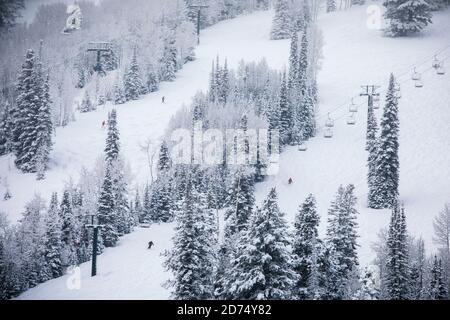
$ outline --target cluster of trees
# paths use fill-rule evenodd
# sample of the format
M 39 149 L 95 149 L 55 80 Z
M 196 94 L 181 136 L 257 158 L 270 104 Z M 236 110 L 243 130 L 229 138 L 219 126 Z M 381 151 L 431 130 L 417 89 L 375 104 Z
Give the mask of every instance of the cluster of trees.
M 315 20 L 317 7 L 318 5 L 315 1 L 307 0 L 297 0 L 293 1 L 283 0 L 276 0 L 274 3 L 274 9 L 275 13 L 273 19 L 271 31 L 271 39 L 275 40 L 284 39 L 289 39 L 294 32 L 301 32 L 306 30 L 306 26 L 311 20 Z
M 17 97 L 14 103 L 10 105 L 7 99 L 0 103 L 3 107 L 1 112 L 0 131 L 0 147 L 1 155 L 13 152 L 16 157 L 15 162 L 16 166 L 24 172 L 37 172 L 37 179 L 43 179 L 52 145 L 53 126 L 51 112 L 51 102 L 49 83 L 49 76 L 42 60 L 42 46 L 38 57 L 33 50 L 28 50 L 17 81 L 16 87 Z
M 19 11 L 24 8 L 24 0 L 3 0 L 1 4 L 2 5 L 2 9 L 0 12 L 0 30 L 8 29 L 14 25 L 16 20 L 20 15 Z
M 83 169 L 80 180 L 77 185 L 71 181 L 63 191 L 60 201 L 57 193 L 53 194 L 47 207 L 44 198 L 37 195 L 28 203 L 23 214 L 23 218 L 15 225 L 8 225 L 5 214 L 0 212 L 0 299 L 9 299 L 40 283 L 63 275 L 67 268 L 90 260 L 92 253 L 93 230 L 85 227 L 94 220 L 101 225 L 99 244 L 99 254 L 106 247 L 112 247 L 116 245 L 120 236 L 131 232 L 134 226 L 138 225 L 138 217 L 131 208 L 128 195 L 128 178 L 124 162 L 120 155 L 119 133 L 117 127 L 116 111 L 112 110 L 109 116 L 108 123 L 108 132 L 104 156 L 92 172 Z
M 74 119 L 74 104 L 81 88 L 88 91 L 89 103 L 79 106 L 81 112 L 91 111 L 107 101 L 119 104 L 129 100 L 137 99 L 140 95 L 157 90 L 160 81 L 174 81 L 175 73 L 187 62 L 195 59 L 194 50 L 196 43 L 197 10 L 192 5 L 197 4 L 190 0 L 157 0 L 153 1 L 137 0 L 131 5 L 124 5 L 123 1 L 115 0 L 104 2 L 82 1 L 78 2 L 83 15 L 82 29 L 63 37 L 61 32 L 67 18 L 65 3 L 56 3 L 40 5 L 33 20 L 10 25 L 23 1 L 9 0 L 3 5 L 5 9 L 0 13 L 0 29 L 2 24 L 10 26 L 10 32 L 3 32 L 0 38 L 0 54 L 2 58 L 0 65 L 0 96 L 11 105 L 15 104 L 18 93 L 11 84 L 15 81 L 17 71 L 22 62 L 17 57 L 29 48 L 37 48 L 41 39 L 46 43 L 46 60 L 52 62 L 45 67 L 50 74 L 49 88 L 53 102 L 51 106 L 52 123 L 56 126 L 64 126 Z M 207 8 L 202 9 L 200 25 L 203 28 L 245 12 L 268 8 L 268 0 L 248 1 L 228 1 L 226 6 L 222 0 L 210 0 Z M 89 42 L 110 42 L 111 51 L 101 55 L 102 68 L 107 77 L 98 77 L 94 69 L 96 62 L 96 55 L 87 51 Z
M 408 235 L 404 208 L 397 203 L 393 208 L 389 228 L 380 232 L 379 236 L 380 240 L 373 246 L 377 256 L 375 262 L 379 270 L 379 299 L 412 300 L 444 300 L 449 299 L 450 279 L 448 240 L 450 236 L 449 231 L 441 232 L 450 225 L 448 205 L 435 219 L 434 225 L 436 243 L 439 247 L 439 252 L 427 258 L 423 238 L 416 239 Z

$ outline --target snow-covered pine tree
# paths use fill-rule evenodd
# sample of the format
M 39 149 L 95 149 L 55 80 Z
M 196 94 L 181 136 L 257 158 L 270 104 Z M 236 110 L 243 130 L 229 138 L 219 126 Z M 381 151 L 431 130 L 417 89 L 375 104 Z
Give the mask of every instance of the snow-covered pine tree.
M 143 86 L 143 83 L 141 77 L 140 70 L 137 58 L 137 49 L 136 46 L 133 51 L 131 59 L 130 64 L 125 74 L 124 81 L 124 89 L 125 97 L 127 101 L 140 99 L 140 97 Z
M 326 237 L 327 246 L 331 248 L 338 264 L 338 268 L 336 276 L 337 281 L 334 286 L 336 290 L 334 299 L 346 299 L 350 298 L 349 286 L 351 285 L 351 278 L 357 270 L 358 265 L 357 246 L 357 217 L 358 211 L 355 209 L 357 200 L 354 194 L 354 186 L 350 184 L 346 187 L 340 186 L 328 212 L 328 221 Z
M 434 258 L 431 270 L 431 277 L 429 293 L 430 293 L 430 299 L 435 300 L 448 300 L 448 290 L 445 282 L 443 278 L 444 272 L 442 265 L 442 260 L 435 255 Z
M 128 187 L 126 179 L 125 179 L 123 163 L 120 158 L 111 162 L 111 170 L 112 192 L 114 201 L 113 208 L 116 219 L 116 229 L 119 236 L 130 233 L 132 228 L 132 224 L 130 215 L 130 211 L 128 199 Z
M 15 163 L 18 168 L 25 172 L 36 172 L 36 160 L 39 148 L 45 146 L 47 156 L 50 151 L 51 143 L 51 134 L 53 131 L 51 120 L 50 102 L 48 79 L 43 76 L 42 63 L 36 58 L 33 50 L 28 50 L 26 56 L 26 60 L 22 67 L 17 84 L 17 90 L 18 96 L 16 102 L 16 107 L 13 116 L 14 127 L 12 131 L 12 137 L 13 147 L 16 157 Z
M 405 300 L 409 298 L 409 276 L 410 272 L 409 261 L 408 244 L 405 213 L 404 208 L 397 204 L 393 208 L 388 234 L 387 245 L 388 250 L 387 255 L 385 283 L 387 292 L 388 298 L 394 300 Z
M 98 203 L 98 218 L 99 224 L 103 225 L 101 232 L 103 243 L 105 247 L 114 247 L 117 243 L 119 235 L 117 229 L 117 218 L 114 206 L 115 202 L 113 191 L 112 178 L 112 172 L 111 163 L 107 163 L 103 183 L 100 192 Z
M 172 288 L 172 298 L 182 300 L 189 300 L 212 299 L 214 287 L 213 284 L 216 261 L 215 247 L 217 240 L 216 228 L 212 224 L 214 220 L 211 210 L 207 209 L 206 199 L 205 195 L 197 191 L 197 188 L 193 182 L 188 180 L 184 193 L 179 212 L 176 213 L 176 231 L 173 241 L 174 245 L 172 250 L 166 254 L 167 259 L 165 263 L 165 267 L 172 272 L 173 278 L 166 284 Z
M 20 242 L 20 250 L 16 254 L 21 254 L 21 263 L 20 270 L 24 279 L 23 289 L 27 289 L 33 287 L 42 282 L 48 280 L 48 266 L 45 257 L 45 239 L 46 235 L 45 224 L 45 207 L 44 200 L 39 196 L 35 196 L 26 206 L 23 216 L 18 227 L 18 238 L 15 240 Z
M 5 100 L 0 97 L 0 156 L 7 154 L 11 151 L 11 132 L 12 128 L 11 117 L 11 111 L 9 103 Z
M 329 14 L 329 12 L 333 12 L 337 10 L 336 0 L 327 0 L 326 5 L 326 10 Z
M 292 32 L 293 24 L 292 22 L 293 20 L 290 13 L 290 8 L 289 4 L 287 0 L 276 0 L 274 6 L 275 10 L 275 14 L 272 22 L 271 35 L 271 40 L 287 39 L 291 36 Z
M 151 190 L 149 186 L 147 184 L 144 189 L 143 200 L 142 214 L 140 217 L 140 222 L 143 223 L 149 223 L 153 220 L 152 211 L 151 194 Z
M 120 149 L 120 136 L 117 125 L 117 113 L 115 109 L 112 109 L 108 116 L 108 129 L 106 141 L 105 152 L 105 161 L 108 163 L 118 160 Z
M 290 249 L 291 242 L 288 234 L 287 225 L 278 206 L 276 189 L 272 189 L 263 204 L 262 208 L 257 210 L 251 215 L 247 230 L 244 231 L 238 239 L 236 253 L 231 262 L 231 267 L 227 286 L 229 295 L 234 299 L 254 300 L 273 299 L 289 299 L 292 295 L 292 289 L 296 281 L 296 275 L 292 267 L 292 257 Z
M 219 79 L 220 79 L 218 90 L 218 102 L 224 105 L 227 101 L 227 97 L 229 92 L 230 87 L 230 83 L 228 66 L 227 59 L 225 59 L 224 66 L 224 67 L 220 69 Z
M 46 218 L 46 226 L 45 249 L 45 259 L 48 266 L 48 279 L 56 278 L 62 275 L 63 271 L 62 258 L 61 260 L 63 242 L 62 244 L 62 223 L 61 218 L 58 212 L 58 205 L 57 194 L 53 192 L 50 204 Z
M 282 81 L 280 89 L 278 105 L 279 113 L 280 114 L 279 121 L 279 127 L 278 127 L 280 135 L 280 141 L 282 145 L 288 145 L 291 140 L 291 130 L 293 123 L 293 115 L 291 106 L 288 95 L 287 80 L 285 71 L 282 76 Z
M 227 235 L 231 235 L 243 230 L 247 227 L 249 219 L 253 210 L 255 201 L 254 196 L 254 182 L 251 175 L 249 175 L 243 168 L 236 171 L 233 178 L 233 182 L 228 192 L 228 197 L 226 201 L 228 207 L 229 207 L 225 213 L 226 227 L 225 232 Z
M 147 68 L 147 77 L 146 82 L 148 93 L 155 92 L 159 89 L 159 79 L 158 74 L 152 64 Z
M 141 218 L 143 214 L 143 205 L 139 191 L 139 189 L 137 186 L 134 199 L 132 207 L 135 215 L 135 225 L 138 225 L 139 222 L 143 222 L 141 220 Z
M 360 284 L 360 287 L 353 298 L 353 299 L 358 300 L 378 300 L 380 292 L 379 291 L 378 285 L 376 281 L 375 276 L 373 271 L 366 267 L 362 272 L 359 280 Z
M 367 134 L 366 137 L 366 146 L 368 153 L 367 167 L 368 167 L 367 181 L 368 185 L 368 208 L 377 208 L 380 202 L 378 198 L 378 185 L 377 178 L 378 168 L 377 164 L 378 158 L 378 139 L 377 137 L 378 127 L 373 107 L 369 107 L 368 112 Z
M 295 87 L 296 89 L 299 82 L 299 67 L 300 67 L 299 63 L 298 40 L 298 34 L 297 30 L 294 30 L 291 37 L 290 51 L 289 60 L 289 65 L 288 82 L 287 87 L 288 85 L 289 90 L 294 90 Z
M 157 167 L 159 173 L 163 173 L 168 171 L 171 167 L 171 160 L 169 152 L 169 149 L 167 144 L 164 140 L 161 144 L 159 153 L 159 157 Z
M 298 276 L 298 280 L 294 288 L 294 295 L 301 300 L 315 298 L 313 272 L 317 269 L 318 233 L 318 229 L 320 218 L 317 211 L 315 198 L 311 193 L 300 207 L 296 216 L 294 225 L 293 244 L 293 252 L 295 256 L 294 263 L 294 269 Z
M 398 99 L 396 91 L 395 77 L 391 73 L 388 90 L 386 97 L 386 101 L 380 126 L 380 133 L 377 160 L 376 159 L 377 166 L 376 183 L 378 203 L 373 203 L 373 208 L 391 208 L 396 204 L 399 193 L 398 189 L 399 185 L 399 157 L 398 153 L 399 147 L 399 129 L 398 106 Z
M 163 54 L 160 60 L 160 65 L 159 78 L 163 81 L 174 81 L 176 77 L 176 73 L 178 69 L 177 56 L 177 49 L 175 45 L 176 42 L 172 34 L 165 39 L 164 43 L 164 47 Z
M 386 35 L 395 37 L 398 36 L 404 36 L 421 31 L 425 27 L 432 22 L 432 16 L 429 1 L 425 0 L 384 0 L 383 4 L 386 8 L 386 11 L 384 15 L 388 22 L 388 26 L 385 30 Z
M 86 90 L 80 105 L 80 112 L 84 113 L 89 112 L 94 110 L 94 106 L 89 94 L 90 93 Z
M 126 101 L 126 99 L 123 84 L 119 77 L 118 77 L 114 85 L 114 89 L 113 93 L 114 95 L 113 99 L 113 103 L 116 105 L 124 104 Z
M 163 173 L 165 174 L 160 175 L 156 181 L 152 185 L 152 190 L 151 195 L 150 202 L 151 222 L 170 222 L 173 216 L 174 205 L 172 195 L 172 191 L 170 186 L 171 182 L 168 173 Z

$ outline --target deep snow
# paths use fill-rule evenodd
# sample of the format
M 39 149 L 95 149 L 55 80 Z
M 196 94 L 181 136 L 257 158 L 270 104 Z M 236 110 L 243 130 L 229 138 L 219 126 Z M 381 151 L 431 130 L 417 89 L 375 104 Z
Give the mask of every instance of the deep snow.
M 421 67 L 417 71 L 429 70 L 434 53 L 441 51 L 440 58 L 450 57 L 450 26 L 449 11 L 436 14 L 433 24 L 420 35 L 403 39 L 383 38 L 379 31 L 366 28 L 366 7 L 356 7 L 348 11 L 321 15 L 318 22 L 324 33 L 325 42 L 323 68 L 319 75 L 320 104 L 319 109 L 319 135 L 308 143 L 308 150 L 303 153 L 291 147 L 281 155 L 280 172 L 256 187 L 258 204 L 273 185 L 279 190 L 280 205 L 291 222 L 301 201 L 311 192 L 316 195 L 322 220 L 321 231 L 326 227 L 326 211 L 339 184 L 354 183 L 358 197 L 360 258 L 363 265 L 370 263 L 373 256 L 370 247 L 380 229 L 387 226 L 390 212 L 366 209 L 366 162 L 367 154 L 364 150 L 366 109 L 364 104 L 358 109 L 356 126 L 347 126 L 346 119 L 350 98 L 358 95 L 362 84 L 386 85 L 390 71 L 399 75 L 402 86 L 402 98 L 400 102 L 400 185 L 401 199 L 405 204 L 409 231 L 414 235 L 423 235 L 429 249 L 432 249 L 432 219 L 449 199 L 450 181 L 450 103 L 450 70 L 443 76 L 437 76 L 432 69 L 423 74 L 424 88 L 417 89 L 409 79 L 413 64 Z M 202 43 L 196 52 L 198 60 L 185 66 L 175 82 L 163 84 L 161 91 L 142 100 L 118 106 L 119 126 L 124 153 L 133 171 L 141 173 L 138 178 L 147 180 L 149 172 L 145 154 L 140 151 L 139 144 L 149 137 L 154 139 L 162 134 L 170 118 L 183 103 L 188 103 L 197 90 L 207 88 L 211 60 L 218 54 L 226 58 L 233 69 L 241 58 L 250 61 L 265 57 L 271 67 L 282 68 L 287 62 L 289 41 L 268 41 L 272 12 L 261 12 L 221 23 L 202 32 Z M 139 230 L 122 238 L 118 247 L 109 249 L 99 257 L 99 275 L 95 278 L 89 278 L 90 262 L 81 266 L 81 290 L 68 290 L 66 284 L 67 276 L 47 282 L 22 294 L 19 299 L 48 299 L 53 298 L 82 299 L 129 299 L 133 298 L 166 299 L 170 293 L 160 285 L 169 277 L 162 267 L 163 258 L 160 254 L 169 247 L 174 225 L 167 224 Z M 7 210 L 12 218 L 16 218 L 24 204 L 37 190 L 47 197 L 52 190 L 60 190 L 68 174 L 75 176 L 82 165 L 91 166 L 103 150 L 105 133 L 99 128 L 107 113 L 106 109 L 90 114 L 79 116 L 77 122 L 57 132 L 52 168 L 44 182 L 38 184 L 32 175 L 17 174 L 14 170 L 8 174 L 14 198 L 7 203 L 0 201 L 0 210 Z M 336 119 L 333 139 L 324 139 L 321 132 L 328 111 Z M 152 239 L 156 244 L 154 250 L 146 250 L 146 243 Z M 6 171 L 6 158 L 0 160 L 2 176 Z M 160 99 L 164 94 L 167 103 L 161 106 Z M 294 185 L 286 184 L 290 176 L 294 179 Z M 362 98 L 356 97 L 355 103 L 365 103 Z

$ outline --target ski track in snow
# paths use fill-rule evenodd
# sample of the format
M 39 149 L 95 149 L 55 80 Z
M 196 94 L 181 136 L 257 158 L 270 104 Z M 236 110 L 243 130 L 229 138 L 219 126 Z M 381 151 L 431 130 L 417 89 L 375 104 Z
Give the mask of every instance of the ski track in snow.
M 350 97 L 358 95 L 362 84 L 376 84 L 386 86 L 390 72 L 406 75 L 399 79 L 402 84 L 402 98 L 400 102 L 400 193 L 406 209 L 408 228 L 411 234 L 424 237 L 430 252 L 432 248 L 433 218 L 450 199 L 450 129 L 450 70 L 443 76 L 438 76 L 431 70 L 423 75 L 424 88 L 416 89 L 410 79 L 410 66 L 427 61 L 420 69 L 430 68 L 432 55 L 450 44 L 448 33 L 450 29 L 450 10 L 435 14 L 434 23 L 420 35 L 403 39 L 382 38 L 379 31 L 367 29 L 365 7 L 356 7 L 348 11 L 321 15 L 318 22 L 324 34 L 325 41 L 323 67 L 318 77 L 320 99 L 317 137 L 308 142 L 308 149 L 305 153 L 289 147 L 280 157 L 280 172 L 257 186 L 257 203 L 261 202 L 271 187 L 276 186 L 279 194 L 280 205 L 288 221 L 292 221 L 299 205 L 310 192 L 315 194 L 321 216 L 321 235 L 326 228 L 326 212 L 339 184 L 354 183 L 358 195 L 360 259 L 362 265 L 369 264 L 373 257 L 370 244 L 376 240 L 378 231 L 388 225 L 390 214 L 389 210 L 370 210 L 366 208 L 366 169 L 365 134 L 366 104 L 361 105 L 357 114 L 355 126 L 347 126 L 346 121 Z M 199 90 L 207 90 L 211 61 L 217 54 L 228 59 L 230 68 L 236 67 L 239 60 L 257 61 L 264 56 L 272 68 L 281 68 L 287 64 L 289 41 L 268 41 L 272 12 L 261 12 L 220 23 L 202 32 L 202 43 L 196 50 L 197 60 L 186 65 L 179 73 L 175 82 L 162 84 L 160 91 L 141 100 L 117 107 L 122 150 L 134 173 L 139 173 L 141 183 L 147 179 L 149 172 L 145 155 L 138 146 L 149 136 L 154 139 L 162 135 L 171 116 Z M 170 248 L 174 224 L 161 224 L 145 229 L 140 228 L 121 239 L 118 247 L 108 249 L 98 259 L 98 277 L 90 278 L 90 262 L 81 265 L 81 290 L 69 290 L 66 285 L 69 275 L 45 283 L 22 294 L 18 299 L 167 299 L 170 292 L 161 285 L 170 276 L 164 270 L 162 252 Z M 34 175 L 19 174 L 13 169 L 7 174 L 14 199 L 0 203 L 0 210 L 6 210 L 14 220 L 35 191 L 49 198 L 51 191 L 60 190 L 69 174 L 76 178 L 82 164 L 90 168 L 103 150 L 105 134 L 100 127 L 107 114 L 108 107 L 97 112 L 78 116 L 77 122 L 58 129 L 55 148 L 52 154 L 52 167 L 44 182 L 36 183 Z M 335 109 L 345 102 L 346 106 L 332 113 L 336 119 L 333 139 L 324 139 L 322 129 L 327 112 Z M 0 172 L 7 172 L 7 160 L 4 156 L 0 161 Z M 151 239 L 157 246 L 148 251 L 145 246 Z M 286 184 L 290 176 L 294 179 L 294 185 Z M 443 57 L 450 56 L 450 48 L 443 53 Z M 161 96 L 166 96 L 166 104 L 161 104 Z M 363 103 L 362 98 L 355 98 L 356 103 Z M 375 111 L 379 120 L 382 110 Z

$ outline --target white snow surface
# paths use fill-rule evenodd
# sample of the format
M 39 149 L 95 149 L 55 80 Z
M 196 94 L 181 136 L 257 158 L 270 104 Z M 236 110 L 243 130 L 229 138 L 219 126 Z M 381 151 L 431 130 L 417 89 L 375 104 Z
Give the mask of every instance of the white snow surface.
M 346 120 L 350 98 L 359 95 L 361 84 L 376 84 L 384 86 L 379 90 L 384 93 L 390 71 L 401 76 L 402 97 L 400 101 L 400 193 L 406 209 L 408 229 L 412 235 L 425 238 L 429 251 L 433 250 L 433 218 L 450 199 L 450 69 L 443 77 L 430 70 L 432 56 L 439 51 L 441 59 L 450 57 L 450 11 L 436 13 L 433 24 L 418 36 L 396 39 L 383 37 L 380 31 L 366 28 L 366 5 L 346 11 L 320 15 L 318 22 L 325 39 L 323 68 L 318 77 L 320 99 L 319 110 L 319 132 L 317 137 L 308 142 L 308 149 L 305 153 L 289 147 L 281 156 L 279 173 L 257 186 L 257 202 L 261 202 L 272 186 L 277 187 L 280 205 L 288 220 L 292 221 L 300 203 L 312 192 L 317 198 L 319 211 L 322 217 L 321 230 L 322 236 L 326 225 L 326 212 L 339 184 L 354 183 L 358 195 L 360 259 L 362 265 L 369 264 L 373 258 L 371 243 L 376 240 L 378 231 L 388 225 L 390 214 L 388 210 L 370 210 L 366 208 L 366 167 L 365 136 L 366 104 L 360 105 L 356 126 L 347 126 Z M 149 172 L 145 154 L 138 147 L 148 136 L 155 139 L 163 134 L 171 116 L 199 90 L 207 89 L 211 60 L 218 54 L 227 59 L 231 68 L 236 67 L 239 60 L 257 61 L 265 57 L 272 68 L 282 68 L 288 61 L 289 41 L 269 41 L 272 12 L 260 12 L 220 23 L 202 32 L 202 43 L 196 50 L 197 60 L 186 65 L 173 83 L 164 83 L 159 92 L 147 96 L 142 100 L 118 106 L 118 119 L 123 152 L 134 173 L 139 173 L 140 182 L 147 180 Z M 169 291 L 161 285 L 170 276 L 163 268 L 164 257 L 160 254 L 170 248 L 174 224 L 161 224 L 138 230 L 122 238 L 117 248 L 109 248 L 99 257 L 98 277 L 90 278 L 90 262 L 81 265 L 81 290 L 70 290 L 67 284 L 70 274 L 50 281 L 23 293 L 18 299 L 168 299 Z M 51 191 L 60 190 L 69 176 L 76 178 L 82 165 L 91 167 L 102 152 L 106 134 L 100 127 L 110 107 L 79 117 L 76 122 L 57 130 L 51 168 L 45 181 L 37 182 L 34 175 L 19 174 L 12 166 L 8 171 L 8 158 L 0 158 L 0 173 L 8 178 L 13 198 L 7 202 L 0 201 L 0 210 L 7 211 L 12 220 L 17 220 L 24 204 L 37 192 L 49 199 Z M 325 140 L 322 132 L 327 112 L 335 119 L 334 138 Z M 415 65 L 423 72 L 424 88 L 415 88 L 410 78 L 411 68 Z M 148 251 L 146 245 L 151 239 L 157 245 Z M 363 98 L 357 97 L 355 103 L 364 103 Z M 166 104 L 161 104 L 161 96 L 166 96 Z M 287 182 L 290 176 L 294 182 L 291 186 Z M 376 115 L 381 116 L 381 108 Z

